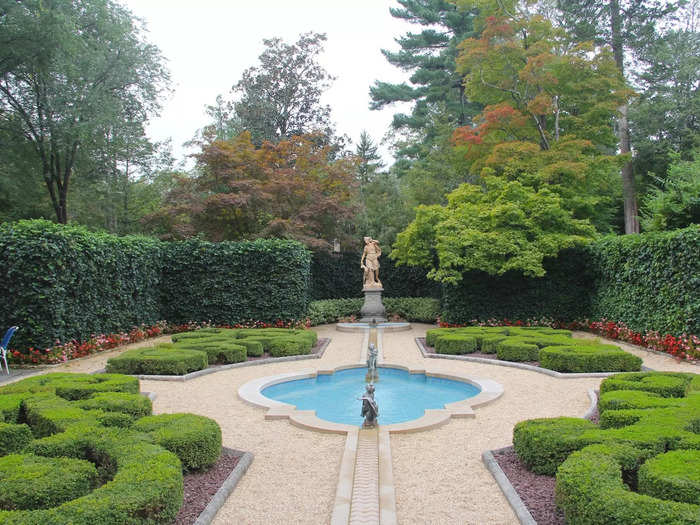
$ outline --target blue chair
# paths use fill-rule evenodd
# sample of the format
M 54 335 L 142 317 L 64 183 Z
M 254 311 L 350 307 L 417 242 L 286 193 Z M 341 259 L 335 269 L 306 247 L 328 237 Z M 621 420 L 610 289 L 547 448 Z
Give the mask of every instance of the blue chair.
M 8 329 L 4 336 L 0 345 L 0 356 L 4 362 L 7 373 L 9 376 L 9 368 L 6 356 L 10 341 L 15 332 L 18 328 L 17 326 L 13 326 Z M 2 369 L 2 365 L 0 363 L 0 370 Z

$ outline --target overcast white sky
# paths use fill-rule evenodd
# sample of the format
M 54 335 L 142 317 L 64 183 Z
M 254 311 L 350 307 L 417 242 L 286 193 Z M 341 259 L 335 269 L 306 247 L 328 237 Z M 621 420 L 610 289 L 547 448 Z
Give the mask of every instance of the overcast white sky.
M 394 0 L 354 0 L 348 3 L 332 0 L 257 0 L 244 2 L 235 0 L 121 0 L 135 15 L 145 20 L 149 31 L 149 40 L 157 46 L 168 60 L 175 92 L 165 104 L 160 118 L 153 120 L 148 130 L 152 140 L 163 140 L 172 136 L 175 156 L 181 158 L 187 152 L 180 146 L 207 122 L 203 106 L 214 102 L 217 94 L 227 94 L 244 69 L 257 64 L 257 58 L 263 50 L 262 39 L 278 36 L 289 42 L 294 42 L 300 33 L 311 31 L 326 33 L 328 38 L 321 63 L 336 79 L 323 101 L 330 105 L 338 132 L 347 134 L 356 143 L 363 128 L 367 130 L 377 143 L 381 140 L 397 107 L 376 111 L 369 111 L 369 88 L 377 79 L 399 83 L 406 78 L 406 74 L 388 63 L 380 52 L 382 48 L 399 49 L 393 39 L 410 30 L 415 30 L 412 25 L 391 17 L 388 7 L 398 5 Z M 388 159 L 387 149 L 383 148 L 383 156 Z

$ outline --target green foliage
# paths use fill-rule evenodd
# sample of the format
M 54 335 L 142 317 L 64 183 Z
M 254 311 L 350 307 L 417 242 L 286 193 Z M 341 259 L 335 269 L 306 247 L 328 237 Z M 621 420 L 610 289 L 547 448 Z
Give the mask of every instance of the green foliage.
M 53 393 L 68 400 L 74 400 L 83 399 L 102 392 L 112 392 L 139 393 L 139 383 L 137 378 L 114 374 L 51 373 L 27 378 L 3 387 L 2 394 L 25 394 L 42 392 Z M 5 396 L 0 396 L 1 400 Z
M 218 459 L 221 452 L 222 442 L 221 429 L 216 422 L 208 418 L 192 414 L 163 414 L 143 418 L 135 423 L 134 429 L 152 435 L 155 442 L 178 456 L 182 462 L 183 467 L 186 471 L 203 470 L 213 465 Z
M 694 159 L 690 161 L 682 161 L 679 155 L 672 155 L 667 177 L 662 181 L 662 187 L 654 187 L 643 201 L 641 224 L 646 231 L 654 231 L 671 230 L 700 224 L 700 150 L 693 152 Z
M 599 396 L 598 405 L 598 410 L 603 418 L 608 410 L 618 411 L 629 409 L 642 409 L 680 406 L 684 403 L 677 398 L 664 397 L 654 393 L 636 390 L 609 390 Z
M 30 510 L 54 507 L 89 493 L 97 484 L 97 471 L 94 465 L 88 461 L 70 458 L 47 458 L 30 454 L 26 455 L 11 454 L 0 459 L 0 507 L 4 510 Z
M 8 394 L 0 396 L 0 409 L 1 421 L 12 423 L 18 422 L 22 400 L 27 396 L 24 394 L 18 393 L 20 394 Z
M 320 300 L 362 297 L 362 287 L 363 273 L 359 263 L 359 253 L 345 252 L 338 255 L 332 255 L 323 251 L 314 251 L 312 256 L 310 287 L 310 297 L 315 301 Z M 380 260 L 380 279 L 384 285 L 383 299 L 402 297 L 440 297 L 440 285 L 426 278 L 426 273 L 424 269 L 420 268 L 395 265 L 391 259 L 383 256 Z
M 558 469 L 555 492 L 558 506 L 564 511 L 567 523 L 576 524 L 613 523 L 624 525 L 654 524 L 659 523 L 679 525 L 687 525 L 696 524 L 700 510 L 697 505 L 670 501 L 632 492 L 622 479 L 626 471 L 636 471 L 636 467 L 643 459 L 646 454 L 638 449 L 620 444 L 592 445 L 572 454 Z
M 21 326 L 12 341 L 13 347 L 20 348 L 31 346 L 42 348 L 50 346 L 56 341 L 87 340 L 92 334 L 117 332 L 143 323 L 152 324 L 161 318 L 158 291 L 161 281 L 162 250 L 159 241 L 137 237 L 120 237 L 90 232 L 80 227 L 64 226 L 38 220 L 0 224 L 0 250 L 3 254 L 3 263 L 0 267 L 0 292 L 5 299 L 0 304 L 0 316 L 5 322 Z
M 693 374 L 672 372 L 640 372 L 634 373 L 618 374 L 610 378 L 605 379 L 601 384 L 600 390 L 601 394 L 614 391 L 623 390 L 629 390 L 655 393 L 662 397 L 673 398 L 683 398 L 689 390 L 691 382 L 693 378 Z
M 161 286 L 162 316 L 172 322 L 203 321 L 225 324 L 233 324 L 251 319 L 266 321 L 302 319 L 306 311 L 310 255 L 301 244 L 292 241 L 278 240 L 265 240 L 212 243 L 194 239 L 168 244 L 165 249 L 164 264 Z
M 145 347 L 129 350 L 107 361 L 106 370 L 111 373 L 142 375 L 184 375 L 188 373 L 206 368 L 208 364 L 207 352 L 182 348 L 172 344 L 162 344 L 151 347 Z
M 103 410 L 109 412 L 116 412 L 130 415 L 138 419 L 152 414 L 152 404 L 150 399 L 144 395 L 116 392 L 104 392 L 106 393 L 96 394 L 90 398 L 79 401 L 74 405 L 86 410 Z
M 498 358 L 502 360 L 519 362 L 526 361 L 537 361 L 539 354 L 539 348 L 536 344 L 529 342 L 527 338 L 509 337 L 500 342 L 497 346 L 496 354 Z
M 663 499 L 689 503 L 700 506 L 700 450 L 677 450 L 661 454 L 643 464 L 638 473 L 638 489 L 640 493 Z
M 259 357 L 263 355 L 263 344 L 259 341 L 247 338 L 236 339 L 236 344 L 241 346 L 245 348 L 247 357 Z
M 635 371 L 641 369 L 642 359 L 621 349 L 614 345 L 595 345 L 549 346 L 539 350 L 539 360 L 542 367 L 561 372 L 581 373 L 586 372 L 602 372 Z
M 311 349 L 312 345 L 309 341 L 299 337 L 275 337 L 271 340 L 269 350 L 271 357 L 278 357 L 309 354 Z
M 438 337 L 435 343 L 435 349 L 438 354 L 466 354 L 475 352 L 477 349 L 477 341 L 475 337 L 470 335 L 455 333 L 452 334 L 442 335 Z
M 332 323 L 336 322 L 340 318 L 358 315 L 363 304 L 363 299 L 360 298 L 354 299 L 334 299 L 314 301 L 310 302 L 307 313 L 312 325 L 316 325 Z
M 434 323 L 440 315 L 440 300 L 428 297 L 388 297 L 383 299 L 383 303 L 387 311 L 388 315 L 396 315 L 405 320 L 410 321 L 428 323 Z
M 561 198 L 546 188 L 536 191 L 517 182 L 505 182 L 495 177 L 486 179 L 486 189 L 466 183 L 450 194 L 447 206 L 418 207 L 415 218 L 405 231 L 398 235 L 391 256 L 397 263 L 430 268 L 429 277 L 437 281 L 454 285 L 461 281 L 464 271 L 479 270 L 494 275 L 502 275 L 511 270 L 532 277 L 541 277 L 546 273 L 543 264 L 544 257 L 554 257 L 562 250 L 586 243 L 596 232 L 588 221 L 576 220 L 561 204 Z
M 30 427 L 25 424 L 0 423 L 0 456 L 20 452 L 33 440 L 33 436 Z
M 246 347 L 240 344 L 225 340 L 216 341 L 207 339 L 199 342 L 188 342 L 178 343 L 175 347 L 180 349 L 201 351 L 207 354 L 209 364 L 227 364 L 245 361 L 247 357 Z

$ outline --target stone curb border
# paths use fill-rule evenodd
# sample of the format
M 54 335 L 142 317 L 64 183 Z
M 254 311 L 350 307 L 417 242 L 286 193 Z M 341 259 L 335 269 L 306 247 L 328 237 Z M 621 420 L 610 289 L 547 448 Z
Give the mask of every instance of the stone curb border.
M 493 476 L 500 489 L 522 525 L 538 525 L 534 519 L 522 500 L 519 496 L 494 457 L 492 452 L 499 452 L 511 447 L 506 447 L 490 451 L 486 451 L 482 453 L 482 461 Z
M 134 375 L 140 380 L 170 381 L 177 382 L 185 382 L 203 376 L 222 371 L 237 368 L 281 362 L 298 361 L 322 358 L 331 341 L 331 338 L 326 338 L 317 353 L 311 355 L 289 356 L 274 358 L 270 358 L 216 366 L 193 372 L 181 376 L 177 375 Z M 105 368 L 90 373 L 94 374 L 105 373 Z
M 254 457 L 252 453 L 240 451 L 223 446 L 221 450 L 233 455 L 241 456 L 235 468 L 234 468 L 205 508 L 200 514 L 193 525 L 209 525 L 214 519 L 216 515 L 234 489 L 251 464 Z
M 509 367 L 536 372 L 558 378 L 605 378 L 624 372 L 601 372 L 579 373 L 563 373 L 539 367 L 516 362 L 505 361 L 494 359 L 444 354 L 440 354 L 428 352 L 420 338 L 415 338 L 415 341 L 420 350 L 423 357 L 426 358 L 455 360 L 488 364 L 499 366 Z M 642 371 L 654 371 L 652 369 L 642 366 Z
M 492 475 L 518 519 L 522 525 L 538 525 L 531 514 L 503 471 L 500 467 L 493 454 L 507 449 L 511 447 L 505 447 L 500 449 L 488 450 L 482 453 L 482 458 L 483 462 Z M 597 409 L 598 397 L 593 389 L 589 389 L 588 394 L 590 401 L 590 406 L 582 418 L 589 419 Z
M 352 425 L 330 422 L 317 417 L 314 410 L 297 410 L 295 406 L 268 398 L 260 393 L 266 387 L 294 380 L 312 378 L 322 375 L 330 375 L 340 370 L 365 367 L 361 364 L 350 364 L 336 367 L 330 370 L 318 370 L 308 369 L 258 378 L 248 381 L 238 388 L 238 397 L 248 404 L 267 409 L 265 416 L 266 420 L 289 419 L 290 423 L 298 427 L 323 432 L 345 434 L 358 428 Z M 475 396 L 451 403 L 446 404 L 443 409 L 426 409 L 422 417 L 409 421 L 384 425 L 379 425 L 379 429 L 391 433 L 398 433 L 422 431 L 432 429 L 447 423 L 452 418 L 475 418 L 474 409 L 496 400 L 503 395 L 504 390 L 501 384 L 489 379 L 479 379 L 464 375 L 456 375 L 430 372 L 423 369 L 411 369 L 400 364 L 382 363 L 382 367 L 404 370 L 411 374 L 424 374 L 428 376 L 460 381 L 477 387 L 482 391 Z

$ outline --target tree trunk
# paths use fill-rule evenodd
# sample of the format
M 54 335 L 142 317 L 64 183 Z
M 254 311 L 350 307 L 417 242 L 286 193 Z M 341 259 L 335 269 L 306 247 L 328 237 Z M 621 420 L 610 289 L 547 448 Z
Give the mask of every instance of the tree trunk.
M 621 172 L 623 191 L 625 234 L 632 234 L 640 232 L 635 181 L 631 161 L 623 166 Z M 611 44 L 615 61 L 622 75 L 624 76 L 624 55 L 621 14 L 619 0 L 610 0 Z M 618 137 L 620 144 L 620 154 L 627 154 L 631 152 L 630 133 L 628 119 L 628 104 L 619 107 L 620 115 L 618 122 Z

